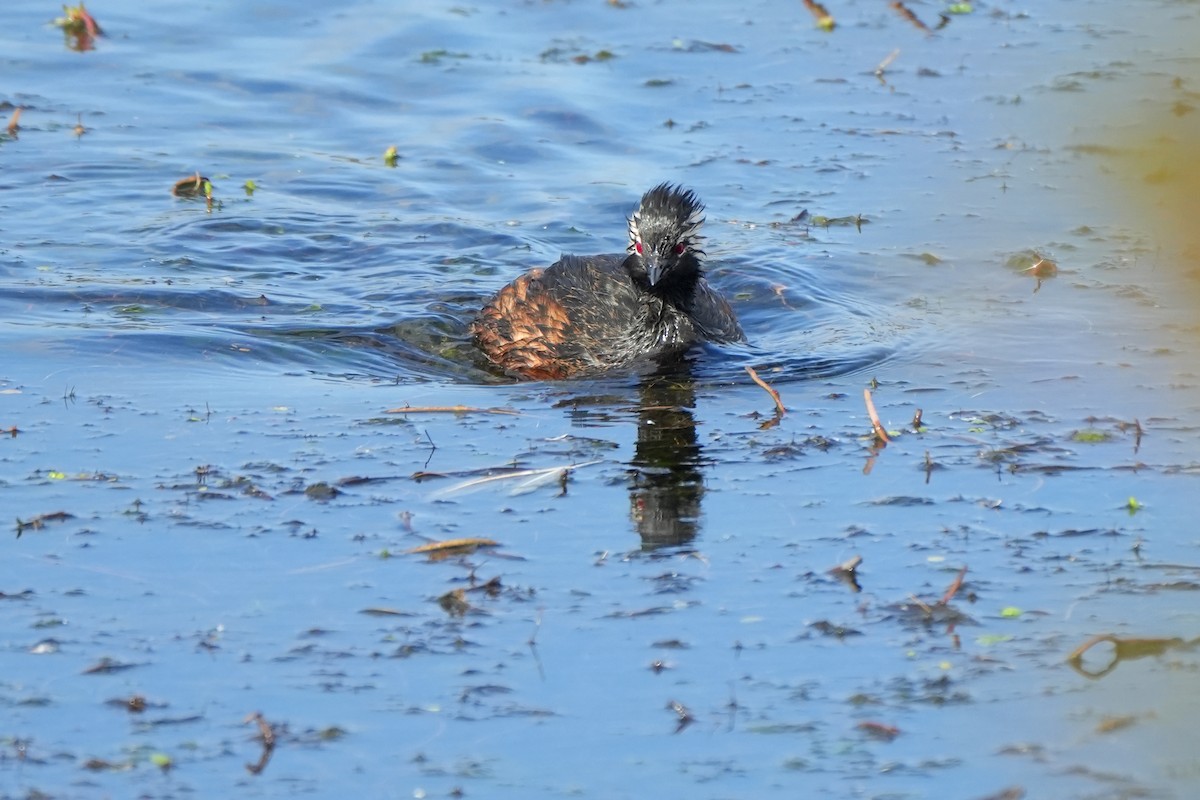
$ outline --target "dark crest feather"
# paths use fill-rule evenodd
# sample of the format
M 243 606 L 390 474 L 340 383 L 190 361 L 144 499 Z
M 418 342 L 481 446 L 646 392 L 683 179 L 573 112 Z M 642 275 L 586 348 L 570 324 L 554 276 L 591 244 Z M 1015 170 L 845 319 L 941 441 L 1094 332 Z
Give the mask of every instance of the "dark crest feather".
M 635 242 L 652 233 L 662 234 L 669 231 L 673 241 L 687 241 L 694 250 L 702 237 L 700 230 L 705 220 L 703 204 L 692 190 L 665 182 L 647 191 L 642 197 L 637 210 L 629 219 L 630 248 L 632 252 Z

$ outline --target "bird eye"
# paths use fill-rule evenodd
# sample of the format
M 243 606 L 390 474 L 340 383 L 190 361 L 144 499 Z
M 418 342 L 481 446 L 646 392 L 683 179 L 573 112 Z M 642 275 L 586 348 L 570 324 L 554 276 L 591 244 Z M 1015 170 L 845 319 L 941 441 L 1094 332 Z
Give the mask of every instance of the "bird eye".
M 681 255 L 685 252 L 686 248 L 685 243 L 681 242 L 677 243 L 674 249 L 675 254 Z
M 643 252 L 643 245 L 641 241 L 637 241 L 635 244 L 635 250 L 640 256 Z

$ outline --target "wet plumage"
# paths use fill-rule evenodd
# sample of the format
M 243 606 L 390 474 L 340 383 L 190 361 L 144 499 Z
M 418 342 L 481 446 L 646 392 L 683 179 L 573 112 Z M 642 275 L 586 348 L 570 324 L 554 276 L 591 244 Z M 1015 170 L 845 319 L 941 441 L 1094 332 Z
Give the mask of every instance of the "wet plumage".
M 745 338 L 729 303 L 706 283 L 702 270 L 703 206 L 692 191 L 664 183 L 646 192 L 628 222 L 629 239 L 626 254 L 565 255 L 549 268 L 532 270 L 503 288 L 486 304 L 470 327 L 479 347 L 491 363 L 526 378 L 557 379 L 630 366 L 641 361 L 675 356 L 701 341 L 737 342 Z

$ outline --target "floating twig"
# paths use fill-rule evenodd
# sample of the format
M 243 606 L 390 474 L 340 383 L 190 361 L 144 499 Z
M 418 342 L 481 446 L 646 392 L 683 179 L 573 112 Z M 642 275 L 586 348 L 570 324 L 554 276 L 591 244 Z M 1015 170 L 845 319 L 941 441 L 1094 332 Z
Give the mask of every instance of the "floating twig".
M 882 443 L 886 444 L 890 442 L 888 435 L 880 420 L 872 399 L 871 389 L 864 389 L 864 398 L 867 410 L 876 436 Z
M 899 48 L 892 51 L 875 69 L 874 74 L 878 77 L 882 78 L 882 76 L 888 67 L 894 62 L 901 52 Z
M 778 392 L 761 378 L 753 367 L 746 366 L 745 369 L 753 381 L 770 395 L 775 403 L 777 414 L 781 416 L 786 413 L 786 409 Z
M 955 579 L 939 601 L 939 605 L 944 606 L 948 604 L 961 587 L 968 568 L 965 564 L 958 573 Z
M 898 0 L 890 3 L 890 5 L 900 16 L 912 24 L 927 35 L 931 35 L 932 31 L 927 25 L 918 18 L 914 12 Z

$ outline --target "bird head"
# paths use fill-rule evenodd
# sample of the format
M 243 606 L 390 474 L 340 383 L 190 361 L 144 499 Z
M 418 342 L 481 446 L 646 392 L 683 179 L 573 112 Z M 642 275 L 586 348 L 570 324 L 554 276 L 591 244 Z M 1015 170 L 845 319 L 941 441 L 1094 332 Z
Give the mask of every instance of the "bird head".
M 704 238 L 699 232 L 704 222 L 704 206 L 692 191 L 663 182 L 643 195 L 637 209 L 628 220 L 629 237 L 627 267 L 636 279 L 644 279 L 651 290 L 663 293 L 674 287 L 687 288 L 700 276 L 700 259 L 705 253 L 698 247 Z

